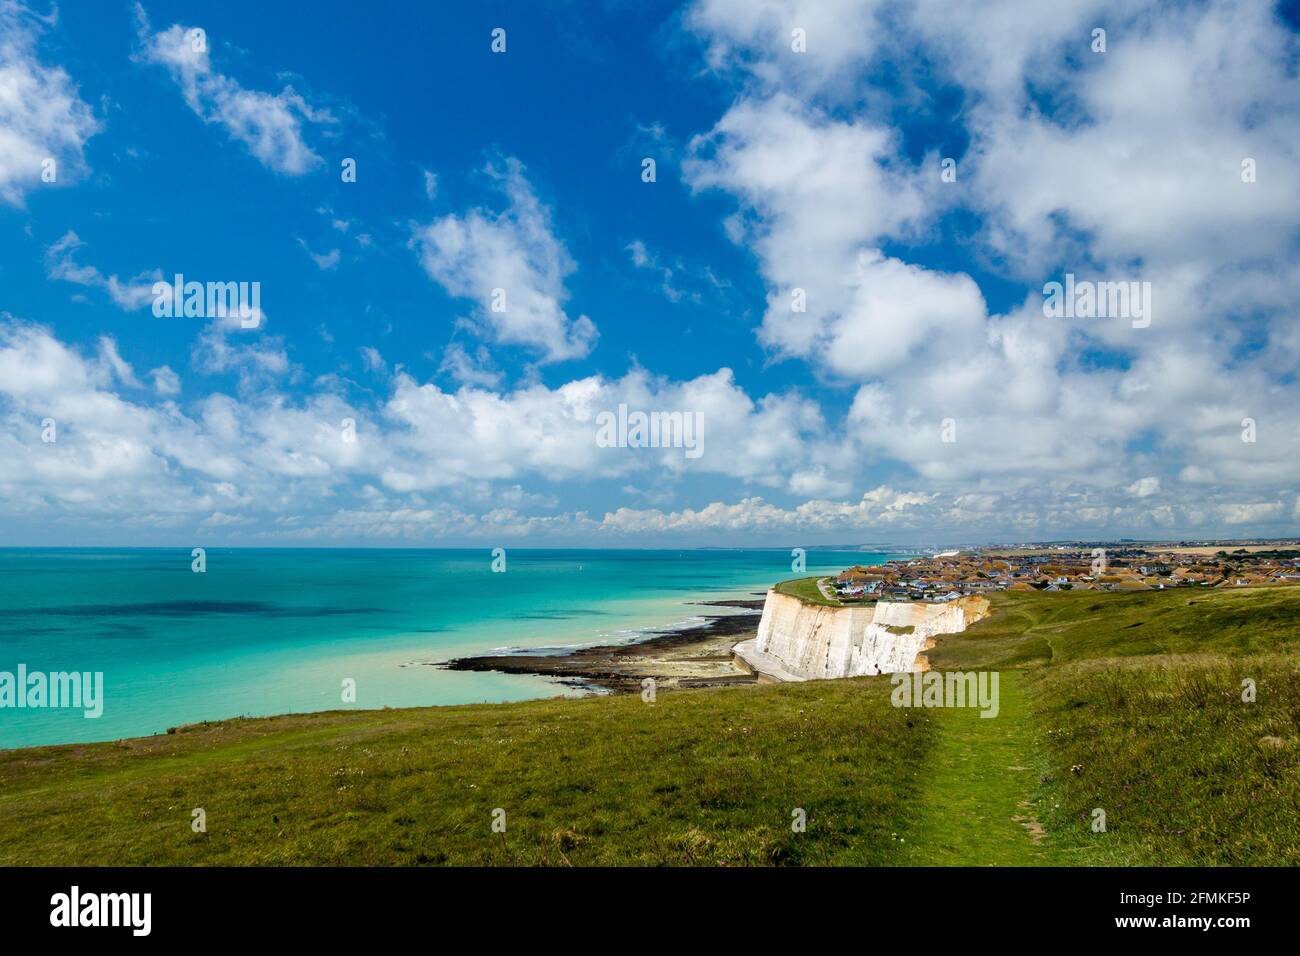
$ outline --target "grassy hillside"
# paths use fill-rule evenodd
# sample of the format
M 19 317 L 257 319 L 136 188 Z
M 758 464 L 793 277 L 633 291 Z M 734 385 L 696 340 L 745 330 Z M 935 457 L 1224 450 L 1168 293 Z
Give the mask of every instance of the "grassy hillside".
M 963 634 L 946 639 L 926 654 L 935 670 L 1016 669 L 1023 673 L 1045 764 L 1036 793 L 1047 842 L 1094 863 L 1117 865 L 1300 864 L 1300 659 L 1300 588 L 1199 591 L 1176 590 L 1130 593 L 1063 592 L 1059 594 L 993 595 L 995 614 Z M 1105 811 L 1106 832 L 1094 834 L 1091 824 L 1095 809 Z M 1242 701 L 1244 679 L 1255 681 L 1256 701 Z
M 1111 865 L 1300 865 L 1300 676 L 1296 662 L 1264 658 L 1225 658 L 1205 661 L 1181 661 L 1165 666 L 1073 666 L 1040 677 L 1032 692 L 1053 768 L 1045 779 L 1052 796 L 1044 821 L 1060 842 L 1091 846 L 1096 862 Z M 1241 681 L 1248 676 L 1256 681 L 1258 698 L 1252 705 L 1241 700 Z M 1106 834 L 1092 834 L 1089 823 L 1096 808 L 1106 812 Z
M 631 696 L 424 709 L 315 714 L 197 726 L 184 732 L 118 743 L 0 752 L 0 864 L 536 864 L 883 864 L 896 858 L 902 845 L 893 836 L 911 820 L 915 776 L 932 742 L 928 716 L 890 707 L 886 683 L 861 681 L 660 693 L 653 705 Z M 206 810 L 207 833 L 191 832 L 191 811 Z M 506 833 L 494 833 L 491 824 L 493 809 L 505 809 Z M 806 833 L 791 831 L 796 807 L 807 811 Z
M 1056 664 L 1089 659 L 1171 655 L 1224 654 L 1231 656 L 1300 651 L 1300 587 L 1202 590 L 1178 589 L 1137 592 L 992 593 L 990 597 L 995 613 L 965 633 L 943 641 L 941 647 L 926 654 L 934 667 L 941 670 Z
M 100 863 L 437 864 L 891 864 L 1190 863 L 1300 864 L 1300 661 L 1300 588 L 1258 590 L 994 595 L 994 615 L 926 652 L 936 670 L 999 670 L 1002 708 L 993 720 L 969 710 L 894 708 L 888 677 L 662 693 L 652 705 L 635 696 L 441 708 L 316 714 L 218 723 L 135 741 L 0 752 L 0 864 Z M 206 810 L 207 833 L 191 831 L 191 810 Z M 1257 701 L 1241 701 L 1242 679 L 1255 680 Z M 807 811 L 806 833 L 790 828 L 796 807 Z M 1095 808 L 1106 811 L 1106 833 L 1090 829 Z M 491 828 L 495 808 L 505 810 L 506 833 Z

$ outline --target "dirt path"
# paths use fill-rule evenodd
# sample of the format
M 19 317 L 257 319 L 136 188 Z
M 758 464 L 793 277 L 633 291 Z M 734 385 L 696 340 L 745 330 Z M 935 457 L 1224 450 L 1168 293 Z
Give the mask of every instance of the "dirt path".
M 1034 726 L 1025 693 L 1023 676 L 1014 670 L 1000 672 L 1000 708 L 997 717 L 981 718 L 977 708 L 937 708 L 929 711 L 939 722 L 939 736 L 922 777 L 922 823 L 906 836 L 911 845 L 906 862 L 912 865 L 978 865 L 982 866 L 1051 865 L 1068 862 L 1046 840 L 1032 801 L 1042 768 L 1035 745 Z
M 839 597 L 833 592 L 828 583 L 830 578 L 819 578 L 817 582 L 817 586 L 823 598 L 837 605 L 840 604 Z

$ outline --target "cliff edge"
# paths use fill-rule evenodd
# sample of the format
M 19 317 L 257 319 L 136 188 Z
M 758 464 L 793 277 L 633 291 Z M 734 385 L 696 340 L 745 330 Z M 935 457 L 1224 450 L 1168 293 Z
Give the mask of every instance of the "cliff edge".
M 879 602 L 873 605 L 834 607 L 811 604 L 773 589 L 768 590 L 756 638 L 737 644 L 733 651 L 738 662 L 769 681 L 822 679 L 926 670 L 921 652 L 932 645 L 935 635 L 960 632 L 989 614 L 989 600 L 974 595 L 942 603 Z

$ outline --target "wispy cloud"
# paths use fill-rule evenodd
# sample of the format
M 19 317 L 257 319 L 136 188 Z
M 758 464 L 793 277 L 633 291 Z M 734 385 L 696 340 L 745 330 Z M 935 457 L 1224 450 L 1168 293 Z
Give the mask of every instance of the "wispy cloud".
M 246 88 L 233 77 L 216 71 L 211 64 L 208 35 L 203 28 L 176 24 L 153 34 L 143 6 L 136 4 L 141 59 L 165 67 L 179 87 L 188 106 L 206 123 L 218 125 L 268 168 L 289 175 L 301 175 L 323 162 L 306 140 L 306 129 L 312 125 L 333 125 L 338 121 L 328 110 L 314 107 L 288 84 L 276 94 Z
M 70 230 L 56 242 L 46 249 L 45 258 L 47 274 L 50 278 L 105 291 L 116 306 L 126 311 L 134 311 L 152 303 L 154 299 L 154 284 L 162 280 L 161 271 L 157 269 L 139 274 L 130 280 L 122 281 L 115 274 L 106 276 L 95 266 L 78 264 L 75 255 L 76 251 L 85 245 L 74 231 Z
M 341 253 L 338 248 L 334 248 L 323 254 L 315 253 L 303 238 L 298 238 L 297 242 L 307 253 L 320 270 L 331 270 L 337 267 L 341 258 Z

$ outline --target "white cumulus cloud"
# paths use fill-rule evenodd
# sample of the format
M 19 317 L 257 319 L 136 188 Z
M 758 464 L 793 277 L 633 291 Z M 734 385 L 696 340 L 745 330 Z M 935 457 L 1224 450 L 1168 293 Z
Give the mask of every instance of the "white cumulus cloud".
M 590 353 L 597 337 L 596 326 L 585 314 L 571 319 L 563 305 L 569 296 L 563 282 L 576 268 L 563 243 L 555 236 L 550 210 L 538 200 L 518 160 L 506 159 L 501 169 L 490 165 L 487 171 L 501 187 L 509 205 L 500 212 L 477 209 L 440 218 L 416 229 L 412 242 L 426 272 L 452 295 L 476 302 L 475 320 L 488 335 L 499 343 L 525 346 L 540 353 L 543 363 L 580 358 Z

